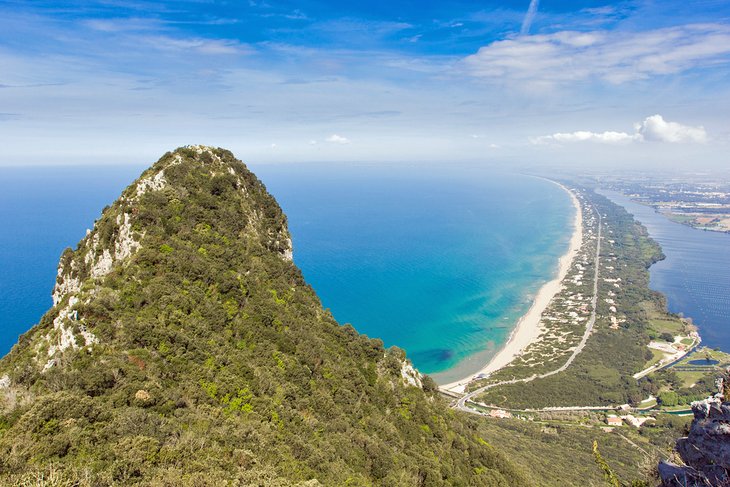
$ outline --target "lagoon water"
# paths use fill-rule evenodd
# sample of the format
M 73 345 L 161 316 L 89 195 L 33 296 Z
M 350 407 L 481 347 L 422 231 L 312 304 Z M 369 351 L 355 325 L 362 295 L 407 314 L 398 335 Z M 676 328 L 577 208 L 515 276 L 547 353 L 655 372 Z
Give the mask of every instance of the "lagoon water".
M 666 259 L 653 265 L 650 269 L 650 287 L 666 295 L 669 311 L 690 317 L 699 328 L 704 345 L 730 350 L 730 235 L 721 233 L 699 230 L 669 220 L 651 207 L 634 202 L 624 195 L 611 191 L 599 191 L 604 195 L 625 208 L 639 221 L 646 226 L 650 234 L 662 247 Z
M 477 168 L 431 167 L 426 171 L 416 166 L 289 165 L 251 166 L 286 211 L 294 243 L 295 262 L 338 321 L 352 323 L 358 331 L 405 349 L 417 367 L 443 382 L 477 371 L 505 342 L 519 317 L 526 312 L 541 285 L 555 276 L 559 257 L 567 250 L 574 210 L 567 194 L 551 182 L 525 176 L 488 173 Z M 0 228 L 5 229 L 0 238 L 0 354 L 8 351 L 19 334 L 29 329 L 49 306 L 58 257 L 65 246 L 74 246 L 99 214 L 140 172 L 140 167 L 88 169 L 82 168 L 0 169 Z

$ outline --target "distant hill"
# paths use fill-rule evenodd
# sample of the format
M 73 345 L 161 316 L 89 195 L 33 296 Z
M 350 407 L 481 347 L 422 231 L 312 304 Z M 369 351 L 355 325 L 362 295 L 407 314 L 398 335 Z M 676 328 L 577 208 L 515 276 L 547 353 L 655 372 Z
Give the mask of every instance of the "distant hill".
M 451 411 L 436 394 L 434 383 L 413 369 L 402 351 L 388 348 L 333 320 L 292 261 L 292 248 L 285 215 L 260 181 L 227 150 L 192 145 L 166 154 L 105 209 L 94 227 L 74 250 L 67 249 L 61 256 L 52 307 L 0 363 L 0 485 L 153 485 L 520 486 L 531 485 L 523 473 L 478 434 L 476 420 Z

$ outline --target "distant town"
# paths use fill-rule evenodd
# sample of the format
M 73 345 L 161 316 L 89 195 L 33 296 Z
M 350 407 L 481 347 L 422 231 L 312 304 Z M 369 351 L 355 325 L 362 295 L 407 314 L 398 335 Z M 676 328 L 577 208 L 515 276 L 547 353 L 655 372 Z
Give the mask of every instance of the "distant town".
M 730 233 L 730 179 L 721 180 L 702 174 L 660 177 L 654 174 L 636 178 L 636 175 L 626 176 L 602 176 L 600 180 L 603 187 L 624 193 L 635 201 L 651 206 L 672 220 L 698 229 Z

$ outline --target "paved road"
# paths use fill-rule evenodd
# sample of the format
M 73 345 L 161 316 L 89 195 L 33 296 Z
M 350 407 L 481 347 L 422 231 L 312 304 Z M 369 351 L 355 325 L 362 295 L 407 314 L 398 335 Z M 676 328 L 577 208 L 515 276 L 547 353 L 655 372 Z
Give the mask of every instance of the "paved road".
M 463 411 L 477 414 L 481 414 L 465 404 L 471 399 L 489 389 L 507 384 L 524 383 L 532 381 L 536 379 L 545 378 L 562 372 L 568 368 L 577 356 L 583 349 L 592 331 L 596 318 L 596 311 L 598 299 L 598 287 L 600 264 L 601 236 L 602 236 L 602 218 L 599 212 L 593 206 L 593 211 L 597 214 L 598 220 L 598 224 L 597 241 L 595 259 L 595 271 L 593 287 L 593 296 L 591 302 L 592 310 L 583 336 L 580 342 L 564 365 L 557 369 L 543 374 L 536 374 L 527 378 L 507 380 L 491 384 L 484 386 L 464 395 L 457 400 L 454 406 L 455 408 Z

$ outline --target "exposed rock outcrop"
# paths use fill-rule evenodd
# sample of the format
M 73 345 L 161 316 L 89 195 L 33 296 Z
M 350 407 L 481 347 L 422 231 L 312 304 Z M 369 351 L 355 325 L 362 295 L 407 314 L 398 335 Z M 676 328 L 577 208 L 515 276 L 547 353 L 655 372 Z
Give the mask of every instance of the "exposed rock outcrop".
M 678 440 L 676 449 L 685 465 L 677 465 L 667 461 L 660 463 L 659 471 L 664 487 L 687 487 L 730 486 L 730 402 L 724 402 L 719 398 L 711 398 L 702 401 L 698 401 L 692 404 L 694 417 L 688 437 Z
M 401 376 L 406 384 L 412 386 L 420 388 L 424 387 L 423 386 L 422 379 L 422 375 L 414 368 L 410 362 L 404 361 L 402 365 L 401 372 Z

